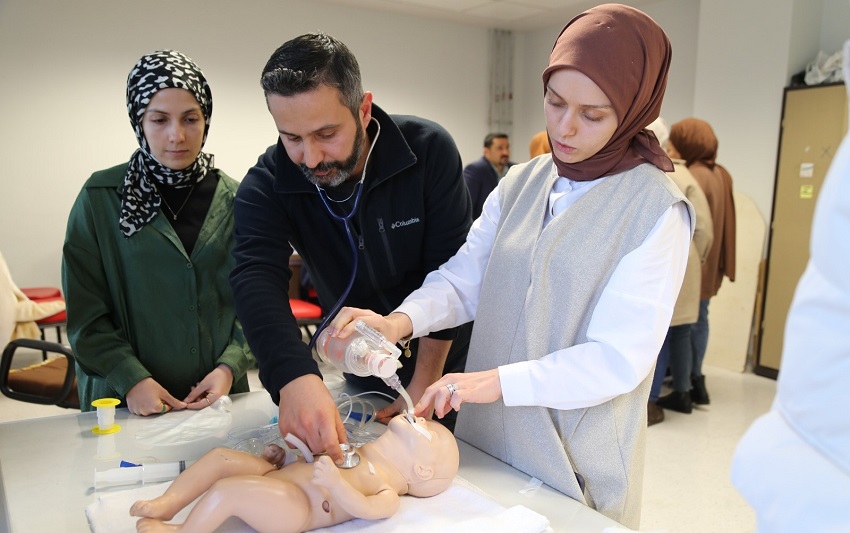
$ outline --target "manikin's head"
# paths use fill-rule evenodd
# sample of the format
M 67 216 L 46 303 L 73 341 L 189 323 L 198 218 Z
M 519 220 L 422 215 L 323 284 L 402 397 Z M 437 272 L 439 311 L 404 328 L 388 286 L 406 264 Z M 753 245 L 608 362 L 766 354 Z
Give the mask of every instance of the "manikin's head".
M 275 51 L 263 69 L 261 84 L 265 93 L 268 107 L 277 127 L 282 144 L 292 162 L 299 166 L 307 179 L 318 186 L 334 187 L 361 173 L 365 160 L 367 144 L 366 128 L 371 122 L 372 94 L 363 91 L 358 63 L 351 51 L 341 42 L 326 34 L 318 33 L 302 35 L 285 43 Z
M 380 437 L 387 445 L 381 448 L 382 452 L 404 477 L 408 484 L 408 494 L 419 497 L 430 497 L 445 491 L 450 485 L 457 473 L 459 462 L 459 454 L 456 440 L 449 430 L 437 422 L 419 417 L 415 419 L 419 428 L 423 428 L 431 438 L 427 437 L 409 422 L 404 415 L 398 415 L 391 420 L 385 433 Z

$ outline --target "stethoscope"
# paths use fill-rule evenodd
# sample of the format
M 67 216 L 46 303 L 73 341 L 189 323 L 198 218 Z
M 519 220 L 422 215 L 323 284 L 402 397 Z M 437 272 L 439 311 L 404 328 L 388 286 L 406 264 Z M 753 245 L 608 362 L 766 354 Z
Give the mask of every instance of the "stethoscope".
M 357 211 L 362 195 L 364 183 L 370 157 L 380 134 L 381 128 L 380 124 L 373 116 L 371 120 L 377 125 L 377 130 L 366 157 L 360 181 L 356 184 L 353 192 L 354 200 L 353 206 L 347 214 L 341 215 L 334 210 L 329 202 L 334 202 L 327 195 L 323 188 L 315 184 L 319 196 L 329 215 L 334 219 L 343 223 L 345 228 L 353 259 L 352 271 L 346 288 L 311 338 L 309 346 L 312 350 L 319 335 L 339 311 L 352 288 L 355 280 L 358 267 L 358 257 L 357 246 L 350 223 L 351 219 Z M 346 199 L 339 203 L 349 201 Z

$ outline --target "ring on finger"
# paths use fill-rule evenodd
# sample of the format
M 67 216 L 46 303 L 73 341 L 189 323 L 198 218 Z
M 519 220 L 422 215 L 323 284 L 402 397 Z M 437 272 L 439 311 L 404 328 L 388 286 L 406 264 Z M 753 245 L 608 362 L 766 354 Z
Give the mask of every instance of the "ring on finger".
M 167 405 L 164 403 L 162 403 L 162 405 L 161 409 L 160 414 L 163 414 L 167 412 Z
M 450 397 L 459 389 L 457 385 L 453 383 L 451 383 L 446 385 L 447 390 L 448 389 Z
M 211 407 L 211 402 L 209 398 L 209 396 L 205 396 L 205 400 L 207 401 L 209 407 L 210 405 Z

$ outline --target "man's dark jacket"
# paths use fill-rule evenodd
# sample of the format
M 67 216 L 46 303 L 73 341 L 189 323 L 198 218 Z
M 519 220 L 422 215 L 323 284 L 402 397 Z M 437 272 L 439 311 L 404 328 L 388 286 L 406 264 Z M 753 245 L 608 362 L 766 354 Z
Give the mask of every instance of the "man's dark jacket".
M 483 205 L 487 197 L 497 186 L 500 178 L 492 164 L 484 156 L 466 166 L 463 170 L 463 176 L 472 201 L 473 211 L 473 220 L 479 218 L 483 209 Z M 508 168 L 515 163 L 510 162 L 506 165 Z
M 277 404 L 281 388 L 303 374 L 320 374 L 289 307 L 288 298 L 292 245 L 308 268 L 323 310 L 328 313 L 347 286 L 354 263 L 344 223 L 329 216 L 315 186 L 307 181 L 299 167 L 291 161 L 280 141 L 265 152 L 240 184 L 235 203 L 235 267 L 230 275 L 237 313 L 259 365 L 261 381 Z M 436 123 L 412 116 L 389 116 L 373 104 L 372 114 L 382 127 L 367 167 L 362 198 L 351 223 L 358 259 L 356 279 L 345 304 L 388 314 L 422 283 L 426 275 L 450 258 L 464 242 L 471 223 L 471 204 L 462 177 L 460 156 L 450 135 Z M 444 371 L 463 371 L 470 327 L 464 327 L 431 334 L 431 338 L 455 339 Z M 402 357 L 403 368 L 398 371 L 403 384 L 408 385 L 416 361 Z M 328 202 L 340 214 L 347 214 L 352 202 L 339 206 Z M 377 129 L 373 121 L 368 130 L 371 140 Z

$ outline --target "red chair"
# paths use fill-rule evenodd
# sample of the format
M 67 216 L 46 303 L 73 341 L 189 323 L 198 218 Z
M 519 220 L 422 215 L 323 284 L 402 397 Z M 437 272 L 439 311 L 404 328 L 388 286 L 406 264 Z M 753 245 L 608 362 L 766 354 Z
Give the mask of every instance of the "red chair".
M 290 307 L 299 327 L 306 333 L 308 342 L 310 338 L 314 335 L 317 328 L 322 322 L 323 318 L 323 313 L 321 307 L 302 299 L 290 298 Z M 313 332 L 309 331 L 312 326 Z
M 40 331 L 42 341 L 46 341 L 45 330 L 51 327 L 55 327 L 57 338 L 57 343 L 62 345 L 62 328 L 66 326 L 67 319 L 66 310 L 36 321 Z M 64 301 L 60 289 L 53 287 L 35 287 L 31 288 L 21 288 L 21 291 L 31 300 L 37 302 Z M 47 352 L 42 350 L 43 360 L 47 361 Z
M 63 297 L 59 288 L 51 287 L 35 287 L 33 288 L 22 288 L 21 290 L 30 300 L 37 301 L 50 300 Z

